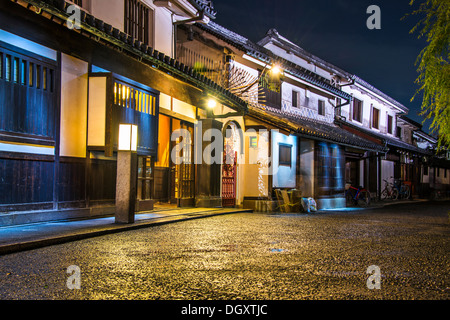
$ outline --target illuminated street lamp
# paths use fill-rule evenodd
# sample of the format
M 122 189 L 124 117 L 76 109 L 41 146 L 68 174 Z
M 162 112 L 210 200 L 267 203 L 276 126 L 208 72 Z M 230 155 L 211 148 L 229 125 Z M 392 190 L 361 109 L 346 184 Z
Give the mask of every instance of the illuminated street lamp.
M 276 76 L 280 75 L 282 71 L 281 72 L 281 68 L 277 65 L 273 65 L 270 71 L 271 71 L 272 75 L 272 76 Z
M 215 118 L 213 119 L 226 118 L 236 116 L 241 116 L 243 115 L 242 111 L 236 112 L 229 112 L 225 114 L 217 115 L 214 114 L 214 110 L 219 104 L 215 98 L 208 98 L 205 102 L 207 118 Z
M 209 109 L 213 109 L 217 106 L 217 102 L 213 99 L 209 99 L 208 101 L 208 105 L 207 103 Z
M 270 69 L 265 78 L 265 87 L 270 90 L 276 92 L 281 92 L 281 87 L 282 83 L 284 80 L 284 72 L 282 68 L 277 64 L 274 64 Z
M 120 124 L 119 127 L 119 131 L 118 150 L 121 151 L 132 151 L 136 152 L 137 150 L 137 135 L 138 129 L 136 125 L 128 124 Z
M 136 125 L 130 124 L 120 124 L 119 128 L 117 166 L 116 195 L 115 218 L 115 223 L 134 223 L 135 217 L 136 194 L 137 184 L 137 150 L 138 128 Z

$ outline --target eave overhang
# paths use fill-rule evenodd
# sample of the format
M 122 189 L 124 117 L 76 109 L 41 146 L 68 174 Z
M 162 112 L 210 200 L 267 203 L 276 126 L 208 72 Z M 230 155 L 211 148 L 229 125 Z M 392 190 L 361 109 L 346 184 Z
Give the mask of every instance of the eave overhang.
M 264 106 L 249 105 L 248 117 L 249 116 L 269 124 L 273 127 L 278 128 L 285 133 L 318 141 L 331 143 L 362 150 L 383 153 L 387 152 L 385 146 L 359 137 L 333 124 L 309 119 L 285 112 L 277 109 Z
M 93 16 L 81 10 L 79 29 L 74 28 L 72 31 L 94 39 L 98 42 L 107 44 L 114 47 L 119 51 L 128 55 L 139 61 L 147 64 L 161 72 L 195 87 L 202 91 L 205 97 L 210 96 L 214 96 L 217 101 L 237 111 L 243 112 L 247 112 L 247 102 L 236 96 L 210 79 L 198 73 L 194 69 L 135 39 L 116 28 Z M 66 10 L 72 4 L 63 0 L 10 0 L 10 1 L 38 14 L 56 24 L 61 25 L 66 24 L 71 15 Z
M 365 135 L 367 135 L 379 140 L 380 141 L 389 148 L 388 151 L 394 150 L 396 149 L 408 152 L 411 152 L 424 155 L 432 155 L 432 151 L 428 150 L 425 150 L 392 137 L 392 138 L 382 134 L 376 133 L 370 130 L 356 126 L 350 123 L 337 119 L 336 118 L 335 123 L 339 126 L 344 127 L 348 127 L 352 129 L 352 131 L 358 131 Z
M 368 90 L 369 91 L 380 99 L 393 107 L 401 112 L 401 113 L 406 114 L 409 112 L 409 109 L 405 106 L 384 93 L 373 86 L 367 82 L 355 75 L 354 76 L 353 74 L 352 79 L 354 81 L 355 85 L 357 85 L 364 90 Z

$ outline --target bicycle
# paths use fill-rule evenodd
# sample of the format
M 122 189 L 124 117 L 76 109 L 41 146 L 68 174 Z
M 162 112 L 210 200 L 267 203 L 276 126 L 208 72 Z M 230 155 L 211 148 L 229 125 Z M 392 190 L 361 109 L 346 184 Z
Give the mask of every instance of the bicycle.
M 370 192 L 366 189 L 360 186 L 361 187 L 356 188 L 350 185 L 348 185 L 346 189 L 345 194 L 347 206 L 352 205 L 357 205 L 361 206 L 366 207 L 370 204 L 371 197 L 370 196 Z
M 398 191 L 398 198 L 405 199 L 409 199 L 411 195 L 411 189 L 409 184 L 404 183 L 404 181 L 399 179 L 398 179 L 394 181 L 394 186 Z
M 398 200 L 399 192 L 399 191 L 394 185 L 394 184 L 388 182 L 387 180 L 383 179 L 383 180 L 385 183 L 385 187 L 381 193 L 381 200 L 391 199 L 394 200 Z

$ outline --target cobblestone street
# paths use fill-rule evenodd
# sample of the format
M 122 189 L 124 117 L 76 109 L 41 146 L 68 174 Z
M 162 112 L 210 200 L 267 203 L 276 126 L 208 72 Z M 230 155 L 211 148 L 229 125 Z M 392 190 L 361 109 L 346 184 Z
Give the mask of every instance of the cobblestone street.
M 450 206 L 448 202 L 397 205 L 384 208 L 335 212 L 321 212 L 313 215 L 299 214 L 267 214 L 249 213 L 220 216 L 153 227 L 93 238 L 0 257 L 0 299 L 209 299 L 281 300 L 350 299 L 426 299 L 447 300 L 450 292 L 449 263 L 449 214 Z M 69 290 L 65 284 L 69 276 L 66 271 L 70 265 L 79 266 L 81 273 L 81 290 Z M 367 267 L 377 265 L 381 272 L 381 289 L 369 290 L 367 286 Z

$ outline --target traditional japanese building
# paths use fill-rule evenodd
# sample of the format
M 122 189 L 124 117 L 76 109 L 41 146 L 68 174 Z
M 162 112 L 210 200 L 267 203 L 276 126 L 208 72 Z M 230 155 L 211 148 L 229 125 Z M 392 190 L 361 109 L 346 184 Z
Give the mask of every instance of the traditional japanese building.
M 276 52 L 264 46 L 270 42 L 268 38 L 257 44 L 244 37 L 213 22 L 206 24 L 198 24 L 180 27 L 178 32 L 177 49 L 179 59 L 196 66 L 206 75 L 220 82 L 231 91 L 249 103 L 249 112 L 236 121 L 246 131 L 243 155 L 245 159 L 241 177 L 243 181 L 237 184 L 241 188 L 240 197 L 243 205 L 260 211 L 275 210 L 277 205 L 275 190 L 292 190 L 303 197 L 315 197 L 321 208 L 345 207 L 344 191 L 345 157 L 346 152 L 383 152 L 386 147 L 366 139 L 358 137 L 334 124 L 335 110 L 351 99 L 350 95 L 339 89 L 336 82 L 331 80 L 316 70 L 310 70 L 285 57 L 280 50 Z M 279 36 L 275 30 L 270 30 L 267 37 Z
M 314 55 L 280 35 L 276 30 L 272 29 L 267 33 L 266 37 L 258 43 L 278 55 L 328 80 L 330 84 L 343 91 L 347 95 L 343 100 L 340 96 L 338 102 L 334 104 L 335 114 L 329 114 L 329 118 L 320 117 L 321 105 L 318 109 L 320 119 L 331 122 L 350 133 L 380 146 L 381 148 L 354 149 L 346 148 L 345 153 L 345 181 L 356 186 L 362 186 L 369 189 L 374 199 L 379 198 L 381 192 L 385 185 L 384 180 L 391 182 L 395 180 L 401 180 L 411 185 L 413 196 L 426 197 L 428 188 L 427 177 L 423 175 L 423 171 L 429 161 L 436 158 L 435 154 L 436 140 L 421 131 L 423 126 L 405 117 L 410 110 L 405 106 L 359 77 L 341 69 Z M 305 114 L 312 111 L 307 109 L 303 110 L 292 108 L 295 113 Z M 422 144 L 417 143 L 418 139 L 422 140 Z M 440 189 L 446 189 L 441 184 Z
M 207 103 L 212 98 L 220 107 L 239 112 L 247 111 L 247 103 L 192 68 L 176 59 L 175 34 L 176 26 L 195 21 L 206 23 L 215 18 L 215 12 L 210 1 L 195 0 L 183 1 L 151 1 L 125 0 L 113 1 L 16 0 L 0 2 L 0 213 L 0 225 L 14 224 L 36 221 L 94 216 L 114 213 L 117 161 L 118 127 L 121 122 L 138 125 L 138 153 L 137 211 L 150 210 L 156 201 L 170 202 L 182 206 L 215 206 L 221 202 L 220 185 L 220 170 L 203 163 L 194 166 L 194 145 L 190 139 L 170 140 L 175 129 L 185 129 L 194 136 L 194 126 L 204 119 L 203 130 L 217 124 L 207 118 Z M 179 164 L 173 163 L 170 153 L 176 143 L 183 146 L 181 155 L 186 161 Z

